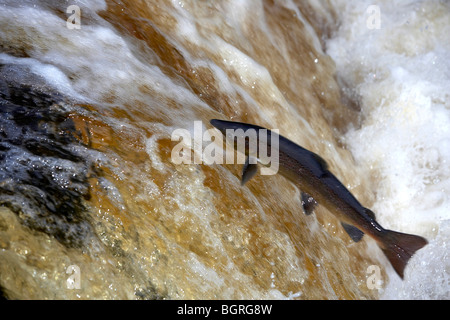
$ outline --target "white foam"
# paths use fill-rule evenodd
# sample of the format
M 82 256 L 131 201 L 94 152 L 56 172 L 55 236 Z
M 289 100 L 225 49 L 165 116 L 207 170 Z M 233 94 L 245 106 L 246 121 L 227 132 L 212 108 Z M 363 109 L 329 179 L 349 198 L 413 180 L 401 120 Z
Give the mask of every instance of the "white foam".
M 344 139 L 359 164 L 373 170 L 376 180 L 371 183 L 377 199 L 373 207 L 383 227 L 424 235 L 430 240 L 430 244 L 418 252 L 408 265 L 405 281 L 400 281 L 390 268 L 391 282 L 384 290 L 384 298 L 445 298 L 449 291 L 449 262 L 448 255 L 450 208 L 450 111 L 450 42 L 446 40 L 450 31 L 450 11 L 446 3 L 404 1 L 378 1 L 381 12 L 381 29 L 367 29 L 367 10 L 372 1 L 347 2 L 335 0 L 333 4 L 342 22 L 333 39 L 327 42 L 327 51 L 336 62 L 339 76 L 347 83 L 354 99 L 360 100 L 363 118 L 362 127 L 350 129 Z M 69 95 L 102 103 L 132 108 L 136 104 L 146 105 L 157 104 L 159 109 L 146 108 L 143 112 L 165 112 L 165 117 L 177 111 L 181 116 L 172 116 L 173 126 L 187 127 L 191 133 L 195 112 L 188 108 L 178 112 L 171 104 L 209 107 L 186 87 L 174 81 L 158 68 L 145 62 L 159 57 L 138 57 L 130 44 L 96 15 L 94 11 L 106 9 L 105 1 L 72 1 L 82 8 L 81 30 L 69 30 L 60 14 L 33 7 L 34 1 L 22 2 L 23 7 L 4 7 L 0 12 L 0 42 L 23 49 L 33 58 L 17 58 L 1 53 L 0 61 L 29 66 L 34 73 L 41 75 L 58 90 Z M 194 59 L 178 40 L 172 43 L 193 66 L 205 66 L 211 69 L 221 90 L 228 95 L 239 94 L 249 106 L 257 108 L 259 104 L 254 88 L 265 87 L 261 113 L 270 120 L 273 104 L 294 111 L 274 83 L 268 70 L 238 46 L 225 41 L 223 37 L 202 31 L 180 1 L 177 7 L 177 27 L 171 37 L 188 39 L 193 45 L 207 49 L 223 59 L 216 64 L 210 59 Z M 256 23 L 274 45 L 277 40 L 265 23 L 263 4 L 256 2 L 237 0 L 221 4 L 229 26 L 237 36 L 248 28 L 249 22 Z M 203 184 L 199 173 L 195 180 L 189 178 L 185 192 L 177 192 L 174 200 L 183 211 L 196 213 L 203 229 L 208 230 L 214 205 L 201 199 Z M 223 278 L 191 256 L 192 271 L 211 284 L 223 285 Z M 164 167 L 157 153 L 153 153 L 159 136 L 155 135 L 145 141 L 153 168 L 164 171 Z M 283 5 L 293 11 L 313 36 L 314 31 L 289 0 Z M 245 197 L 255 202 L 256 208 L 263 216 L 265 211 L 248 190 Z M 145 187 L 145 193 L 159 193 L 157 185 L 150 182 Z M 292 261 L 292 278 L 299 277 L 297 261 Z M 117 197 L 117 190 L 104 185 L 112 198 Z M 305 122 L 300 126 L 313 135 L 312 127 Z M 159 127 L 161 135 L 172 131 L 171 127 Z M 83 21 L 87 10 L 91 11 L 89 25 Z M 220 244 L 210 239 L 212 247 L 220 251 Z M 179 186 L 172 182 L 168 186 L 179 191 Z M 222 171 L 231 179 L 236 178 L 228 171 Z M 316 38 L 314 44 L 319 52 L 320 43 Z M 290 298 L 301 296 L 299 292 L 290 294 Z M 126 120 L 120 119 L 115 125 L 122 125 Z M 270 293 L 278 298 L 279 290 Z M 244 36 L 235 40 L 245 42 Z M 14 6 L 13 1 L 2 2 Z M 145 135 L 136 129 L 136 134 Z
M 76 98 L 82 100 L 84 100 L 83 96 L 76 92 L 73 88 L 70 81 L 64 73 L 58 68 L 53 65 L 49 64 L 43 63 L 33 58 L 20 58 L 14 57 L 0 52 L 0 63 L 10 64 L 21 65 L 29 67 L 29 71 L 35 74 L 44 78 L 48 84 L 60 92 L 65 94 L 70 97 Z
M 144 63 L 132 50 L 132 46 L 110 26 L 105 26 L 105 21 L 98 17 L 87 7 L 82 11 L 81 28 L 72 30 L 67 28 L 64 20 L 55 13 L 38 8 L 25 6 L 20 8 L 14 8 L 8 7 L 0 12 L 0 27 L 6 31 L 13 31 L 2 33 L 0 40 L 14 47 L 25 48 L 33 58 L 12 58 L 15 62 L 29 65 L 37 73 L 43 76 L 52 84 L 64 93 L 73 95 L 88 101 L 118 105 L 150 104 L 149 96 L 162 96 L 168 99 L 163 101 L 159 100 L 153 103 L 170 103 L 174 101 L 179 104 L 196 104 L 205 108 L 209 108 L 198 97 L 185 87 L 176 83 L 156 66 Z M 96 23 L 84 23 L 83 15 L 91 15 L 93 19 L 97 19 Z M 100 2 L 93 9 L 102 7 Z M 21 30 L 21 34 L 17 34 L 17 30 Z M 143 92 L 143 88 L 151 92 Z
M 446 40 L 450 31 L 450 11 L 446 3 L 406 1 L 389 2 L 379 0 L 381 24 L 381 29 L 371 29 L 367 27 L 368 14 L 366 10 L 372 1 L 360 1 L 357 5 L 336 1 L 335 5 L 341 8 L 341 25 L 335 36 L 327 42 L 327 51 L 336 62 L 339 77 L 347 84 L 353 99 L 359 100 L 363 117 L 360 128 L 350 128 L 344 139 L 359 164 L 373 170 L 376 179 L 373 183 L 376 201 L 373 207 L 379 221 L 385 228 L 426 236 L 431 243 L 413 257 L 407 267 L 405 281 L 400 281 L 388 266 L 391 280 L 385 290 L 384 298 L 392 299 L 399 298 L 419 299 L 424 298 L 449 298 L 450 286 L 449 281 L 450 265 L 448 254 L 450 211 L 450 172 L 448 160 L 450 155 L 450 43 Z

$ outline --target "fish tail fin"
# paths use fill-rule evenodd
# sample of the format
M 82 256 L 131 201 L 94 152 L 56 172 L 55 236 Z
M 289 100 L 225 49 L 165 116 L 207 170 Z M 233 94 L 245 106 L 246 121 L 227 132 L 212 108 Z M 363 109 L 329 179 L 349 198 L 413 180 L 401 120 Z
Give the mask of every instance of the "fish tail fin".
M 404 274 L 404 270 L 409 260 L 414 254 L 418 250 L 425 246 L 429 242 L 422 237 L 414 235 L 397 232 L 389 230 L 387 230 L 382 240 L 382 250 L 399 276 L 403 279 Z

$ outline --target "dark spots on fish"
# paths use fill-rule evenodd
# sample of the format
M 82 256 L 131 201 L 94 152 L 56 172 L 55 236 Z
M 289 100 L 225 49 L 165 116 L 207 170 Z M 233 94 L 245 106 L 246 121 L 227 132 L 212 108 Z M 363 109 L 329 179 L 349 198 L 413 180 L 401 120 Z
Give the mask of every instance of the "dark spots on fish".
M 83 147 L 75 137 L 75 126 L 68 115 L 62 95 L 48 87 L 42 78 L 35 76 L 25 67 L 6 65 L 0 65 L 0 205 L 7 207 L 17 214 L 22 224 L 32 229 L 50 235 L 67 247 L 81 247 L 93 232 L 86 211 L 85 201 L 90 198 L 88 179 L 95 173 L 91 160 L 82 155 L 77 147 Z
M 375 215 L 371 210 L 364 208 L 347 188 L 329 171 L 325 160 L 316 154 L 302 147 L 279 135 L 280 167 L 285 167 L 287 172 L 293 172 L 298 179 L 304 179 L 314 181 L 321 181 L 314 186 L 323 195 L 331 199 L 328 209 L 339 211 L 351 221 L 366 231 L 371 230 L 371 234 L 379 243 L 381 248 L 399 276 L 403 278 L 404 269 L 408 261 L 415 252 L 427 244 L 427 240 L 422 237 L 383 229 L 375 220 Z M 213 119 L 210 123 L 224 133 L 228 129 L 257 129 L 262 128 L 251 124 Z M 365 233 L 353 225 L 341 222 L 344 229 L 355 242 L 360 241 Z M 317 202 L 309 195 L 302 191 L 301 197 L 303 209 L 307 215 L 311 214 Z M 244 173 L 248 172 L 248 162 L 244 167 Z

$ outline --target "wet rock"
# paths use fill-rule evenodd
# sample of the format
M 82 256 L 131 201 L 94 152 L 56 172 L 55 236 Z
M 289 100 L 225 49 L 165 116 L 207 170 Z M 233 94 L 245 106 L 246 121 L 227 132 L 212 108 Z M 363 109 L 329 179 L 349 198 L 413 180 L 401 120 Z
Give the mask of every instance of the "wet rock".
M 91 227 L 85 214 L 84 200 L 89 198 L 89 188 L 88 179 L 92 171 L 92 165 L 78 153 L 76 147 L 79 143 L 75 136 L 75 128 L 71 119 L 67 117 L 68 111 L 65 106 L 65 102 L 61 95 L 48 87 L 42 79 L 34 75 L 25 67 L 9 65 L 1 65 L 0 71 L 0 204 L 8 207 L 16 213 L 25 225 L 35 230 L 49 234 L 68 247 L 79 247 L 92 234 Z
M 68 102 L 63 94 L 48 86 L 26 66 L 31 60 L 17 58 L 18 65 L 1 65 L 0 76 L 0 175 L 0 284 L 4 296 L 14 299 L 276 299 L 284 298 L 331 299 L 373 298 L 376 294 L 365 286 L 367 266 L 378 263 L 378 259 L 368 257 L 363 244 L 352 246 L 335 218 L 321 208 L 314 216 L 306 217 L 301 213 L 301 202 L 296 189 L 281 177 L 257 177 L 243 189 L 238 182 L 241 166 L 196 164 L 176 166 L 171 160 L 171 152 L 176 144 L 170 137 L 175 128 L 188 128 L 199 119 L 207 126 L 211 118 L 224 117 L 282 129 L 280 133 L 325 156 L 335 168 L 352 168 L 344 182 L 358 186 L 350 154 L 335 147 L 332 128 L 322 109 L 328 106 L 340 115 L 344 107 L 338 102 L 339 92 L 333 79 L 334 63 L 315 46 L 305 25 L 293 10 L 282 6 L 282 2 L 252 2 L 238 17 L 231 14 L 236 10 L 212 2 L 205 5 L 195 1 L 184 3 L 189 16 L 182 17 L 174 2 L 156 1 L 109 1 L 96 22 L 89 25 L 83 16 L 83 28 L 76 31 L 63 29 L 60 7 L 42 11 L 31 8 L 12 11 L 22 18 L 33 16 L 32 22 L 5 17 L 0 24 L 11 31 L 0 43 L 12 47 L 7 52 L 15 57 L 29 57 L 41 67 L 50 65 L 63 74 L 74 91 L 94 104 L 81 106 Z M 80 270 L 81 280 L 77 289 L 72 287 L 73 270 Z M 193 26 L 198 32 L 187 35 L 180 26 Z M 36 28 L 33 21 L 40 21 L 40 28 Z

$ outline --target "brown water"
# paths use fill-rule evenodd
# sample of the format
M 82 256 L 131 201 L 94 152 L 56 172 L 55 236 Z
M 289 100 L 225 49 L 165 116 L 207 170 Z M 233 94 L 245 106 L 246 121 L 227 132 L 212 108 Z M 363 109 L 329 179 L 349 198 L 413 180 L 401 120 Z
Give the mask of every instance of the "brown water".
M 171 141 L 175 129 L 194 130 L 194 121 L 202 121 L 204 130 L 211 128 L 208 120 L 215 118 L 247 122 L 278 129 L 280 134 L 317 153 L 327 160 L 332 171 L 364 205 L 370 208 L 376 199 L 377 172 L 356 163 L 341 136 L 351 127 L 359 127 L 362 119 L 357 101 L 343 95 L 337 82 L 335 62 L 324 52 L 326 41 L 340 26 L 337 6 L 297 1 L 134 1 L 76 3 L 81 9 L 81 29 L 66 28 L 67 5 L 52 1 L 28 2 L 21 8 L 6 1 L 0 22 L 2 58 L 2 76 L 21 94 L 24 74 L 38 74 L 47 80 L 31 78 L 31 97 L 40 97 L 48 85 L 64 97 L 61 101 L 50 94 L 50 103 L 36 104 L 44 114 L 35 115 L 40 126 L 35 131 L 61 146 L 53 152 L 21 147 L 3 163 L 11 168 L 22 157 L 29 174 L 21 180 L 5 174 L 3 193 L 0 210 L 0 287 L 6 297 L 14 299 L 307 299 L 377 299 L 380 293 L 368 286 L 369 266 L 379 266 L 385 286 L 387 262 L 373 240 L 366 237 L 360 243 L 353 243 L 330 212 L 319 206 L 311 216 L 303 215 L 299 190 L 280 176 L 257 176 L 243 187 L 239 183 L 242 166 L 229 164 L 173 164 L 170 153 L 178 141 Z M 52 103 L 56 111 L 65 121 L 56 122 L 44 112 Z M 55 203 L 56 209 L 50 209 L 32 197 L 42 197 Z M 42 180 L 31 174 L 30 170 L 41 172 Z M 69 287 L 73 279 L 80 288 Z M 23 126 L 16 116 L 14 126 Z M 34 184 L 39 191 L 29 195 Z

